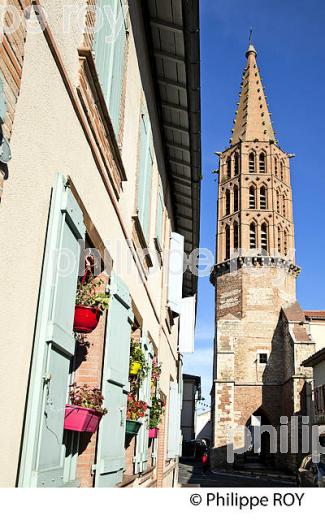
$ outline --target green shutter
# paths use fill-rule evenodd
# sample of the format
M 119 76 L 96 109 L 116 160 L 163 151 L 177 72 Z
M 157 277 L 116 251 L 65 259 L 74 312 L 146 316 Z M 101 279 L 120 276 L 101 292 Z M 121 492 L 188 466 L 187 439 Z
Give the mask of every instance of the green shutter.
M 68 398 L 68 387 L 70 383 L 70 368 L 75 349 L 75 340 L 73 332 L 73 323 L 80 252 L 80 239 L 84 239 L 85 228 L 81 211 L 62 175 L 58 175 L 52 199 L 43 270 L 31 375 L 23 450 L 22 467 L 20 482 L 23 486 L 57 487 L 66 484 L 64 476 L 65 448 L 63 441 L 64 429 L 63 429 L 65 405 Z M 70 261 L 68 270 L 66 262 L 68 258 Z
M 136 454 L 134 458 L 134 470 L 135 474 L 145 471 L 148 465 L 148 451 L 149 417 L 151 402 L 151 377 L 153 353 L 152 345 L 148 340 L 145 334 L 143 334 L 141 341 L 146 360 L 150 367 L 148 373 L 139 390 L 139 399 L 147 402 L 149 408 L 148 409 L 136 439 Z
M 139 168 L 138 191 L 138 215 L 144 235 L 147 241 L 149 237 L 150 213 L 151 190 L 152 186 L 153 156 L 154 157 L 152 142 L 152 133 L 148 113 L 146 109 L 144 109 L 141 116 L 140 129 L 140 159 Z
M 125 6 L 121 0 L 97 0 L 96 19 L 96 24 L 94 42 L 94 48 L 96 68 L 116 136 L 119 132 L 121 99 L 123 83 L 124 65 L 126 38 Z
M 133 315 L 131 309 L 131 298 L 127 287 L 118 276 L 112 273 L 111 277 L 110 290 L 111 295 L 106 332 L 102 390 L 105 399 L 104 404 L 109 413 L 103 417 L 100 424 L 98 440 L 95 487 L 111 487 L 122 481 L 125 464 L 125 429 L 127 398 L 129 389 L 128 376 L 130 349 L 131 327 L 133 320 Z

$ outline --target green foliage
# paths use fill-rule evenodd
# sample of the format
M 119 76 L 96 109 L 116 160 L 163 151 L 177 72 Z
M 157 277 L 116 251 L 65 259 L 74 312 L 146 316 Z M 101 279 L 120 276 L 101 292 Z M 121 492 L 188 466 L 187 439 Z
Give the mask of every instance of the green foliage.
M 151 407 L 150 409 L 150 413 L 149 428 L 157 428 L 161 420 L 161 418 L 165 410 L 166 403 L 161 399 L 153 396 L 152 401 Z
M 84 283 L 78 282 L 76 298 L 76 305 L 88 306 L 97 308 L 103 311 L 107 309 L 109 304 L 109 295 L 104 292 L 98 292 L 95 290 L 104 285 L 104 280 L 96 280 L 93 278 L 88 281 Z
M 160 378 L 162 370 L 162 364 L 157 361 L 156 355 L 153 359 L 152 367 L 152 371 L 151 380 L 156 386 Z
M 80 386 L 75 383 L 73 383 L 70 387 L 69 395 L 71 404 L 77 406 L 85 408 L 93 409 L 100 413 L 104 415 L 107 413 L 107 409 L 102 406 L 103 405 L 104 397 L 99 389 L 95 387 L 91 388 L 86 384 Z
M 146 377 L 148 373 L 149 369 L 149 365 L 146 361 L 145 355 L 142 348 L 140 344 L 135 342 L 131 340 L 130 354 L 130 358 L 129 363 L 130 369 L 133 362 L 137 362 L 141 364 L 141 368 L 136 376 L 132 376 L 131 386 L 135 389 L 140 387 L 143 381 Z

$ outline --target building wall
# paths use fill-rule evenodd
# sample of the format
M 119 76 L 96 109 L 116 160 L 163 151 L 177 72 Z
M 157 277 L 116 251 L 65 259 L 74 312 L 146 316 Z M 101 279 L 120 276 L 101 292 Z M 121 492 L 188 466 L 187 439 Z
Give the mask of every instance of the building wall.
M 195 402 L 196 390 L 195 385 L 193 381 L 189 381 L 183 380 L 183 403 L 181 417 L 181 426 L 183 438 L 184 441 L 189 441 L 195 439 Z
M 195 427 L 196 439 L 201 439 L 203 438 L 212 440 L 211 439 L 211 411 L 207 411 L 196 416 L 196 425 Z
M 140 310 L 143 322 L 159 352 L 159 358 L 164 368 L 161 380 L 161 389 L 168 397 L 170 379 L 177 381 L 177 339 L 178 319 L 170 329 L 166 307 L 166 284 L 167 268 L 165 264 L 146 280 L 145 274 L 137 267 L 136 256 L 132 256 L 121 224 L 121 220 L 128 236 L 132 237 L 132 215 L 135 210 L 136 179 L 137 175 L 139 123 L 141 101 L 147 102 L 155 141 L 154 172 L 152 194 L 156 194 L 159 180 L 168 186 L 163 157 L 154 92 L 147 73 L 150 64 L 147 53 L 136 50 L 131 27 L 130 32 L 126 77 L 124 129 L 121 150 L 127 181 L 123 183 L 120 200 L 113 203 L 106 187 L 108 181 L 99 170 L 94 151 L 90 146 L 69 93 L 64 82 L 68 82 L 75 93 L 78 83 L 80 64 L 77 48 L 81 46 L 84 38 L 84 30 L 74 20 L 72 32 L 61 34 L 64 0 L 46 1 L 42 2 L 48 14 L 49 24 L 55 43 L 54 49 L 43 34 L 27 34 L 20 94 L 17 105 L 11 141 L 12 153 L 9 178 L 6 182 L 0 213 L 0 234 L 6 246 L 1 252 L 1 261 L 6 267 L 6 285 L 0 296 L 1 314 L 0 318 L 2 359 L 0 375 L 4 391 L 1 397 L 1 411 L 7 418 L 1 432 L 2 456 L 0 486 L 12 486 L 16 483 L 32 354 L 34 332 L 51 192 L 56 174 L 60 172 L 71 179 L 75 193 L 85 209 L 102 242 L 106 244 L 118 273 L 129 288 L 134 305 Z M 166 205 L 165 246 L 168 250 L 170 230 L 174 228 L 170 193 L 166 189 Z M 170 463 L 166 463 L 167 424 L 161 440 L 160 461 L 160 478 L 163 485 L 165 468 L 170 472 Z M 150 246 L 153 246 L 156 205 L 156 197 L 152 196 Z M 15 301 L 15 316 L 19 316 L 19 326 L 12 327 L 13 311 L 10 301 Z M 59 70 L 53 56 L 60 56 L 66 75 Z M 8 401 L 15 412 L 8 414 Z M 145 46 L 144 40 L 139 42 L 140 48 Z
M 325 347 L 325 322 L 321 321 L 317 322 L 318 321 L 311 321 L 310 323 L 309 321 L 310 332 L 312 337 L 315 342 L 316 346 L 316 351 L 318 351 Z

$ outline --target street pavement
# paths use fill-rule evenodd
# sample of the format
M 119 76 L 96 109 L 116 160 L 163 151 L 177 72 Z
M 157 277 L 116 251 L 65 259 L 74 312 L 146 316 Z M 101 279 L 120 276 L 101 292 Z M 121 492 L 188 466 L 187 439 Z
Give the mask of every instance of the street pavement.
M 245 487 L 268 487 L 272 488 L 289 487 L 296 487 L 295 480 L 285 475 L 281 476 L 253 475 L 240 473 L 232 470 L 231 472 L 217 471 L 213 472 L 209 471 L 205 474 L 202 473 L 201 463 L 192 461 L 183 461 L 180 463 L 179 474 L 179 482 L 180 486 L 187 487 L 232 487 L 236 488 Z

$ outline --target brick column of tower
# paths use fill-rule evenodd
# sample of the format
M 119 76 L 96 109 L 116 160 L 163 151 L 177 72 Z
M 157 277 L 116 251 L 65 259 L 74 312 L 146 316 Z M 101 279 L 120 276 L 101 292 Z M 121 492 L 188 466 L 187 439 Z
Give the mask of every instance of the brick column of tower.
M 213 396 L 213 438 L 212 463 L 216 466 L 226 463 L 228 446 L 237 450 L 237 460 L 244 448 L 243 426 L 249 426 L 251 430 L 258 423 L 277 426 L 284 409 L 283 395 L 287 378 L 293 377 L 295 368 L 287 367 L 285 343 L 279 324 L 282 309 L 290 308 L 296 302 L 296 279 L 300 269 L 295 265 L 294 232 L 289 155 L 277 144 L 256 60 L 256 51 L 251 43 L 246 54 L 247 62 L 243 75 L 241 93 L 229 148 L 220 153 L 216 264 L 210 278 L 216 289 L 216 330 Z

